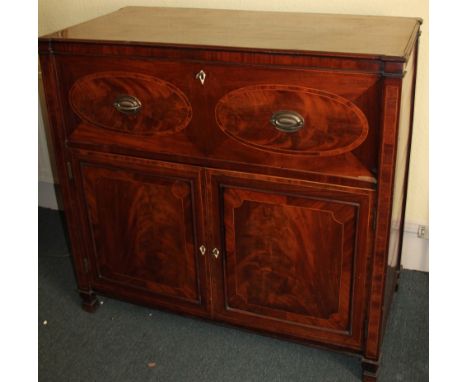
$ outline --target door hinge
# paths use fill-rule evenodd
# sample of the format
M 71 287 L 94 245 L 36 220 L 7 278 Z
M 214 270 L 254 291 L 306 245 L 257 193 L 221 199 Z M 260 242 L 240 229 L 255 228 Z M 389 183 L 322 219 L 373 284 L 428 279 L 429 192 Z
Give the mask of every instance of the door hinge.
M 73 180 L 73 175 L 71 162 L 69 161 L 66 162 L 67 173 L 69 180 Z
M 85 273 L 88 273 L 89 271 L 88 263 L 88 259 L 86 258 L 83 259 L 83 264 Z

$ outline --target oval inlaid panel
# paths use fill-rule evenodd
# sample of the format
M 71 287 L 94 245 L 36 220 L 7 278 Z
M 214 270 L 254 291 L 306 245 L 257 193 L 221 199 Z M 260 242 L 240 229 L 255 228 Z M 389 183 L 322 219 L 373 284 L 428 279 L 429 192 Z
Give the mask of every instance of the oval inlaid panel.
M 225 95 L 218 103 L 215 111 L 217 123 L 226 134 L 241 142 L 264 150 L 282 152 L 289 154 L 299 154 L 329 156 L 341 154 L 353 150 L 366 140 L 368 132 L 368 124 L 367 119 L 361 110 L 352 102 L 334 94 L 315 89 L 296 86 L 274 85 L 258 85 L 237 89 Z M 289 131 L 280 131 L 282 126 L 274 126 L 271 120 L 274 115 L 280 115 L 283 123 Z M 290 128 L 300 119 L 296 116 L 302 117 L 302 125 L 295 128 Z M 288 113 L 292 114 L 292 118 L 287 118 Z
M 137 73 L 121 72 L 103 72 L 82 77 L 75 82 L 70 91 L 69 97 L 72 108 L 81 119 L 93 125 L 125 133 L 151 135 L 172 134 L 186 128 L 192 117 L 192 108 L 185 94 L 174 85 L 158 78 Z M 137 105 L 135 111 L 127 110 L 119 111 L 115 105 L 119 99 L 122 106 L 128 108 Z M 133 105 L 126 96 L 136 101 Z

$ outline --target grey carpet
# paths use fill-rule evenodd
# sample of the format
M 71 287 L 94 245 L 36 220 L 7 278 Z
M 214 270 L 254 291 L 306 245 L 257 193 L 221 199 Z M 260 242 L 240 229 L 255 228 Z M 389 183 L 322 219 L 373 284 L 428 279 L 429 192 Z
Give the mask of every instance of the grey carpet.
M 80 381 L 119 382 L 172 381 L 209 382 L 285 381 L 290 382 L 308 381 L 333 382 L 360 381 L 361 370 L 359 358 L 288 342 L 236 329 L 146 308 L 103 297 L 103 304 L 94 315 L 81 311 L 79 298 L 75 290 L 74 277 L 62 217 L 55 211 L 39 208 L 39 350 L 39 381 L 47 382 Z M 415 382 L 428 380 L 428 274 L 414 271 L 403 271 L 399 291 L 395 297 L 384 342 L 380 382 L 403 381 Z M 147 367 L 153 361 L 156 367 Z

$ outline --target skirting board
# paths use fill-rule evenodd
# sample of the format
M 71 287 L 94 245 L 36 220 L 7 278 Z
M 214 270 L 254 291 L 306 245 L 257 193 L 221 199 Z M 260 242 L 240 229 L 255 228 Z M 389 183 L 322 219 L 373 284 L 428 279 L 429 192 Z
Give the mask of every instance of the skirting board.
M 56 210 L 63 209 L 61 202 L 60 195 L 58 188 L 55 184 L 42 181 L 38 181 L 38 199 L 39 207 L 42 207 Z
M 426 227 L 426 237 L 418 237 L 417 232 L 419 224 L 411 223 L 405 223 L 405 231 L 403 239 L 402 258 L 402 268 L 407 269 L 416 270 L 425 272 L 429 272 L 429 240 L 427 234 L 428 230 Z
M 417 231 L 419 224 L 411 223 L 407 223 L 405 226 L 405 232 L 403 241 L 402 268 L 427 272 L 429 271 L 429 242 L 428 238 L 418 238 Z M 39 182 L 39 206 L 41 207 L 58 210 L 59 209 L 63 209 L 60 200 L 60 194 L 58 190 L 58 187 L 51 183 L 45 182 Z

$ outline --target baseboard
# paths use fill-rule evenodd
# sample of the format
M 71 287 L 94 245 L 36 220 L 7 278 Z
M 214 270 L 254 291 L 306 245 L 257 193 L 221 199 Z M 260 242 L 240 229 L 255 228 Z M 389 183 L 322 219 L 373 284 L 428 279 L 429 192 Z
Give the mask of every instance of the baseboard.
M 38 203 L 40 207 L 42 207 L 57 210 L 63 210 L 63 206 L 61 200 L 60 193 L 57 186 L 53 183 L 40 181 L 38 183 Z
M 416 270 L 425 272 L 429 272 L 429 247 L 428 230 L 426 227 L 426 232 L 424 237 L 418 237 L 418 230 L 419 224 L 415 223 L 405 223 L 405 230 L 403 239 L 402 258 L 402 268 L 407 269 Z

